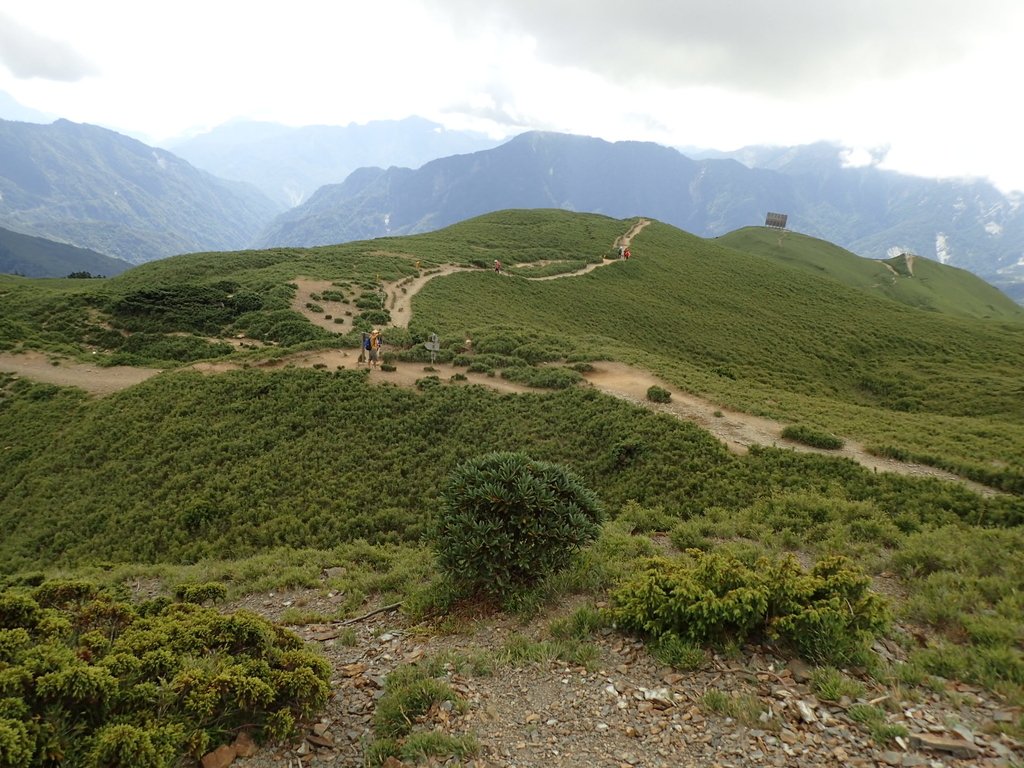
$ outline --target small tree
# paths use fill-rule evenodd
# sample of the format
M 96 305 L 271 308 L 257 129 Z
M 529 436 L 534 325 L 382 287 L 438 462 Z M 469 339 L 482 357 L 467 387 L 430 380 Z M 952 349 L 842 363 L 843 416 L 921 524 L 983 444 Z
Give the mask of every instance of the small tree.
M 532 459 L 521 453 L 496 452 L 465 462 L 454 470 L 443 493 L 443 507 L 434 530 L 434 542 L 441 567 L 464 592 L 502 599 L 540 582 L 543 578 L 565 566 L 570 556 L 598 535 L 603 514 L 599 501 L 577 476 L 560 466 Z

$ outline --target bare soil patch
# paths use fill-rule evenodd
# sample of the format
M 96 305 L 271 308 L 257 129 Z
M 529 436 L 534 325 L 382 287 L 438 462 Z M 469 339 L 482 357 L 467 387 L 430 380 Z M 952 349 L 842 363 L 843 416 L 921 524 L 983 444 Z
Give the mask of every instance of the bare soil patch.
M 0 353 L 0 371 L 9 372 L 38 381 L 63 386 L 77 387 L 92 394 L 101 396 L 113 393 L 142 382 L 160 373 L 160 369 L 119 366 L 105 367 L 73 361 L 61 357 L 34 351 L 19 353 Z

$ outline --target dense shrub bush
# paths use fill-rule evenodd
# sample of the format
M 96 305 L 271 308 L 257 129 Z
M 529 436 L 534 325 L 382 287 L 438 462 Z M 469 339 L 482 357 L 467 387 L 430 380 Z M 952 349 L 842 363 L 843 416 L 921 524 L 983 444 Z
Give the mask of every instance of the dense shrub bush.
M 210 286 L 183 284 L 143 289 L 130 293 L 112 303 L 110 310 L 117 324 L 134 331 L 164 332 L 187 331 L 215 334 L 228 325 L 240 315 L 261 309 L 264 303 L 261 295 L 251 292 L 237 292 L 237 284 L 225 281 Z
M 649 401 L 657 403 L 668 403 L 671 399 L 671 393 L 667 390 L 661 387 L 655 385 L 650 387 L 649 387 L 646 394 Z
M 612 447 L 610 452 L 611 456 L 611 461 L 613 468 L 620 469 L 630 465 L 642 456 L 647 449 L 646 444 L 641 440 L 634 438 L 626 438 L 615 443 Z
M 443 506 L 433 533 L 433 538 L 441 568 L 464 592 L 502 599 L 510 597 L 566 565 L 569 556 L 595 538 L 599 532 L 603 511 L 597 498 L 576 475 L 557 465 L 533 460 L 521 453 L 496 452 L 463 463 L 453 472 L 443 493 Z
M 278 343 L 286 346 L 312 340 L 333 338 L 332 334 L 311 323 L 302 315 L 291 310 L 277 310 L 271 312 L 249 313 L 239 318 L 231 329 L 238 331 L 243 331 L 252 338 Z
M 742 643 L 752 638 L 777 640 L 809 660 L 819 663 L 841 664 L 862 658 L 872 639 L 886 628 L 889 613 L 885 600 L 869 589 L 870 579 L 841 557 L 823 559 L 808 573 L 790 556 L 780 559 L 761 558 L 751 566 L 730 555 L 714 552 L 695 554 L 674 561 L 656 559 L 634 577 L 626 581 L 613 594 L 613 613 L 621 627 L 647 634 L 656 641 L 665 635 L 673 635 L 685 642 L 707 645 Z
M 515 348 L 512 354 L 517 357 L 532 365 L 540 363 L 557 361 L 562 359 L 564 346 L 553 340 L 545 342 L 539 341 L 529 343 Z
M 209 602 L 215 602 L 226 598 L 228 592 L 224 584 L 213 582 L 194 584 L 180 584 L 175 589 L 175 597 L 184 603 L 202 604 Z
M 501 370 L 502 378 L 536 388 L 557 389 L 564 389 L 577 385 L 582 379 L 581 374 L 569 368 L 563 367 L 552 367 L 536 368 L 528 366 L 517 366 Z M 473 370 L 472 364 L 469 370 Z
M 781 437 L 813 447 L 830 450 L 836 450 L 842 448 L 844 444 L 843 440 L 835 436 L 804 425 L 789 425 L 782 430 Z
M 119 337 L 117 341 L 107 346 L 114 353 L 104 361 L 109 365 L 146 365 L 192 361 L 226 356 L 234 351 L 232 345 L 222 342 L 210 342 L 203 338 L 195 336 L 173 336 L 149 333 L 136 333 L 126 337 Z
M 246 728 L 259 740 L 279 740 L 295 736 L 297 719 L 310 716 L 327 704 L 330 664 L 303 646 L 301 639 L 255 615 L 243 612 L 227 615 L 195 605 L 167 602 L 136 608 L 97 590 L 86 582 L 46 582 L 33 591 L 8 590 L 0 594 L 0 765 L 27 768 L 52 765 L 163 768 L 179 765 L 186 754 L 194 758 L 233 739 L 239 729 Z
M 365 321 L 373 326 L 381 326 L 390 325 L 391 321 L 391 315 L 389 311 L 385 309 L 367 309 L 357 315 L 355 319 Z

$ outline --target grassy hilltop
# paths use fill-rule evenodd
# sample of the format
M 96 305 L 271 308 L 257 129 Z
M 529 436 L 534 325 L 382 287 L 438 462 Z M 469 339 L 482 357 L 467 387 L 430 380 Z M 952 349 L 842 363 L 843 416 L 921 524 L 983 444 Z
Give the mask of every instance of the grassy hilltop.
M 600 498 L 610 519 L 594 548 L 540 594 L 576 592 L 602 599 L 653 549 L 645 534 L 662 531 L 676 551 L 722 551 L 744 562 L 793 550 L 813 558 L 848 555 L 870 572 L 895 574 L 909 598 L 897 605 L 897 618 L 930 628 L 936 640 L 914 651 L 898 685 L 918 685 L 929 673 L 971 680 L 1024 702 L 1022 525 L 1024 512 L 1024 320 L 951 269 L 915 261 L 915 280 L 927 276 L 927 309 L 920 293 L 875 289 L 873 281 L 893 272 L 810 239 L 787 234 L 785 258 L 770 252 L 777 240 L 754 229 L 707 241 L 654 221 L 632 243 L 633 258 L 565 279 L 529 281 L 600 261 L 634 222 L 560 211 L 504 211 L 428 234 L 315 248 L 184 255 L 143 265 L 108 280 L 36 280 L 0 276 L 0 353 L 34 350 L 103 365 L 147 365 L 167 369 L 145 382 L 104 398 L 0 373 L 0 579 L 18 590 L 52 576 L 87 577 L 107 586 L 151 578 L 165 587 L 213 581 L 233 597 L 262 589 L 321 585 L 322 568 L 345 566 L 331 586 L 345 595 L 335 616 L 290 616 L 296 623 L 347 617 L 371 598 L 403 599 L 423 610 L 438 588 L 438 575 L 423 537 L 435 519 L 443 485 L 456 466 L 487 451 L 518 451 L 571 468 Z M 848 460 L 771 448 L 735 455 L 699 427 L 572 384 L 588 363 L 604 359 L 624 361 L 728 407 L 866 443 L 877 453 L 938 465 L 1006 491 L 983 497 L 958 484 L 870 471 Z M 289 366 L 298 351 L 356 348 L 362 328 L 384 325 L 390 366 L 425 368 L 427 334 L 440 334 L 439 360 L 559 388 L 514 395 L 442 380 L 425 369 L 416 389 L 370 383 L 366 371 Z M 393 328 L 376 292 L 382 283 L 410 279 L 446 264 L 480 267 L 433 279 L 413 298 L 410 328 Z M 308 311 L 337 318 L 338 334 L 319 327 L 291 306 L 298 278 L 331 282 Z M 234 363 L 230 373 L 203 373 L 188 367 L 196 361 Z M 511 276 L 498 276 L 488 267 L 497 257 Z
M 553 341 L 567 354 L 609 355 L 652 369 L 683 388 L 708 395 L 733 407 L 791 421 L 803 421 L 874 445 L 878 451 L 948 467 L 977 478 L 1022 489 L 1019 467 L 1024 466 L 1024 407 L 1020 374 L 1024 365 L 1024 323 L 1011 312 L 997 322 L 917 309 L 829 278 L 786 266 L 654 223 L 640 234 L 631 261 L 575 279 L 537 283 L 518 281 L 511 286 L 469 273 L 430 283 L 415 300 L 414 329 L 436 329 L 454 338 L 468 330 L 481 335 L 494 328 L 528 330 Z M 958 284 L 952 274 L 942 303 L 954 302 Z

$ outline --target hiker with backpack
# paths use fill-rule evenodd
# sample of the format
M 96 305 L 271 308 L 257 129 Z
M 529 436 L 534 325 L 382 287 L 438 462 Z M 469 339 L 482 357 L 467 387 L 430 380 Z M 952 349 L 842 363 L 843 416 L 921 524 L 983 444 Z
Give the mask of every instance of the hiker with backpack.
M 495 273 L 499 274 L 501 273 L 502 265 L 500 261 L 496 259 L 494 262 L 494 269 Z
M 379 329 L 374 328 L 366 338 L 364 345 L 367 352 L 368 361 L 371 368 L 377 368 L 379 361 L 380 349 L 382 344 L 382 340 Z

